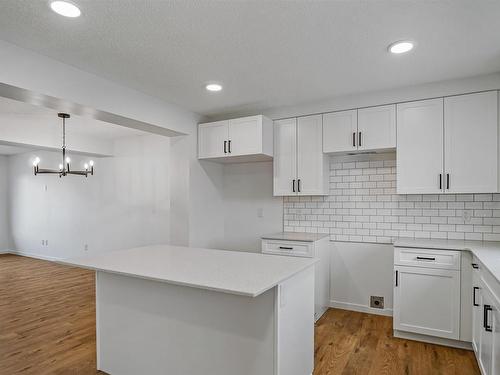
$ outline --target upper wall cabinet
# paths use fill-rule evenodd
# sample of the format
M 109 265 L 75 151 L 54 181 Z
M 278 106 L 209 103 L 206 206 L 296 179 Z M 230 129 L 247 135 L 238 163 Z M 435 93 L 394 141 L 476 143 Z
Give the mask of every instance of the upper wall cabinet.
M 367 108 L 329 113 L 323 115 L 323 152 L 328 153 L 340 153 L 362 151 L 384 150 L 391 149 L 396 147 L 396 105 L 387 105 Z
M 299 195 L 326 195 L 328 191 L 328 161 L 322 150 L 322 115 L 316 115 L 275 121 L 274 126 L 274 196 Z
M 259 115 L 247 117 L 215 122 L 199 124 L 198 129 L 198 158 L 203 159 L 221 162 L 243 162 L 271 160 L 273 156 L 273 128 L 272 121 L 264 116 Z
M 455 193 L 485 193 L 498 191 L 498 104 L 497 91 L 448 97 L 444 99 L 444 172 L 446 176 L 446 192 Z
M 357 130 L 358 116 L 357 109 L 337 112 L 329 113 L 323 115 L 323 152 L 327 153 L 342 152 L 352 152 L 357 150 Z
M 396 105 L 385 105 L 387 106 L 382 106 L 359 109 L 358 112 L 358 150 L 373 150 L 390 149 L 396 147 Z
M 453 96 L 444 98 L 397 104 L 397 191 L 401 194 L 441 193 L 490 193 L 499 191 L 499 176 L 498 147 L 499 143 L 498 100 L 498 91 L 490 91 L 481 93 Z
M 443 98 L 397 104 L 397 190 L 398 194 L 414 194 L 437 193 L 442 192 L 443 154 Z

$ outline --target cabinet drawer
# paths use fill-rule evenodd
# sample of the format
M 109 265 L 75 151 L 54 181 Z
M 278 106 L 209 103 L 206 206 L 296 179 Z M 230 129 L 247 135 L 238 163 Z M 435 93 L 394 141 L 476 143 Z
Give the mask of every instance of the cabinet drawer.
M 461 251 L 428 249 L 422 248 L 405 248 L 401 247 L 399 248 L 395 248 L 394 257 L 394 265 L 410 266 L 445 269 L 460 270 L 460 252 Z
M 314 253 L 314 245 L 313 243 L 294 241 L 284 241 L 266 240 L 262 240 L 262 253 L 272 254 L 293 256 L 308 257 L 313 257 Z

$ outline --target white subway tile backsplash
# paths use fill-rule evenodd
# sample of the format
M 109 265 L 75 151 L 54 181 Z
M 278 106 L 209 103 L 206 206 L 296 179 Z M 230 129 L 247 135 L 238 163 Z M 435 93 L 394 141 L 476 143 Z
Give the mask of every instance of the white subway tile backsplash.
M 359 155 L 348 157 L 330 156 L 330 191 L 328 196 L 284 197 L 284 230 L 317 233 L 329 233 L 332 240 L 343 241 L 389 243 L 395 237 L 435 238 L 443 239 L 490 240 L 500 241 L 500 194 L 428 194 L 400 195 L 396 194 L 396 161 L 394 152 L 382 155 Z

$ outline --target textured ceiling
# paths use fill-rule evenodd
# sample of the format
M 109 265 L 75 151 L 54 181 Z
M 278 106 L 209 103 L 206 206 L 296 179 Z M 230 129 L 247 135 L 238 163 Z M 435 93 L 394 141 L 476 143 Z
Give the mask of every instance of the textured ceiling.
M 452 0 L 430 1 L 423 0 L 371 1 L 193 1 L 111 0 L 103 1 L 75 0 L 83 11 L 79 19 L 66 19 L 51 12 L 45 0 L 0 0 L 0 38 L 177 104 L 199 113 L 209 115 L 227 112 L 248 111 L 307 102 L 342 95 L 500 71 L 500 0 Z M 389 55 L 386 50 L 389 43 L 406 38 L 415 39 L 419 46 L 410 54 L 399 56 Z M 225 90 L 217 94 L 206 93 L 202 86 L 211 79 L 222 82 Z

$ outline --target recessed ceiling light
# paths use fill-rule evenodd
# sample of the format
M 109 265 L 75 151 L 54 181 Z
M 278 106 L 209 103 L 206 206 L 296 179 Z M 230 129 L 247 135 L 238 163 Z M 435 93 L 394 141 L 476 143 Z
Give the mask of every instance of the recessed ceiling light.
M 408 52 L 413 49 L 414 45 L 415 44 L 411 41 L 398 41 L 389 45 L 388 49 L 391 53 L 395 54 L 399 54 L 403 53 Z
M 65 1 L 55 0 L 57 1 L 52 1 L 50 4 L 51 9 L 55 12 L 63 16 L 73 18 L 78 17 L 82 14 L 80 10 L 77 6 L 72 3 Z
M 210 83 L 205 86 L 206 90 L 213 92 L 217 92 L 222 90 L 222 86 L 220 84 L 214 83 Z

